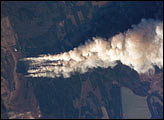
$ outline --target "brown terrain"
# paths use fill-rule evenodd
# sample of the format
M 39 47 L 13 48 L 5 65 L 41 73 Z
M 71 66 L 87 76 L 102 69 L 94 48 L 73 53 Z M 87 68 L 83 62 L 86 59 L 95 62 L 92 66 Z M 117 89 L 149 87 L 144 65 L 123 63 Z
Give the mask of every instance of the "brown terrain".
M 150 83 L 150 90 L 147 92 L 150 94 L 154 93 L 152 92 L 157 92 L 159 95 L 163 97 L 163 71 L 160 72 L 155 74 L 150 77 L 149 77 L 145 75 L 140 75 L 140 80 L 142 81 L 146 81 Z
M 37 106 L 38 108 L 37 101 L 35 100 L 35 96 L 33 95 L 33 91 L 28 82 L 22 75 L 16 72 L 17 63 L 18 61 L 21 57 L 21 53 L 15 48 L 16 44 L 16 34 L 13 30 L 9 19 L 8 17 L 3 17 L 5 18 L 1 18 L 1 64 L 1 96 L 4 103 L 5 108 L 8 113 L 8 118 L 22 118 L 22 116 L 26 118 L 34 118 L 33 116 L 37 117 L 38 116 L 37 111 L 38 113 Z

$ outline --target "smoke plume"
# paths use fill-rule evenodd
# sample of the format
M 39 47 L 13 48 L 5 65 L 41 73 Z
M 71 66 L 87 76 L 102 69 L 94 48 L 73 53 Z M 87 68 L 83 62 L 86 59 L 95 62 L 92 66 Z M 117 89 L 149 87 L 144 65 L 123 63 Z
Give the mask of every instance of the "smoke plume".
M 117 61 L 120 61 L 121 63 L 130 67 L 139 73 L 153 74 L 155 72 L 154 65 L 158 66 L 159 68 L 163 68 L 163 23 L 164 22 L 150 19 L 148 20 L 142 19 L 138 25 L 132 25 L 132 29 L 127 30 L 125 33 L 120 33 L 107 40 L 107 39 L 99 37 L 93 37 L 93 40 L 88 40 L 85 44 L 66 52 L 55 55 L 41 55 L 38 57 L 31 57 L 22 59 L 25 61 L 29 61 L 28 77 L 49 77 L 53 78 L 62 76 L 65 78 L 69 77 L 75 72 L 84 73 L 91 69 L 99 67 L 104 68 L 113 67 L 117 65 Z

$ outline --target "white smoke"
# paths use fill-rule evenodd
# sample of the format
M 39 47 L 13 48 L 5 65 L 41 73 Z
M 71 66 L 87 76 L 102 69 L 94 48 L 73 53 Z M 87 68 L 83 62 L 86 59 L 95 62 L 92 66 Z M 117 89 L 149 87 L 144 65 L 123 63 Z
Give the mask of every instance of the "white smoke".
M 38 57 L 24 58 L 23 61 L 30 61 L 29 66 L 28 75 L 26 76 L 33 77 L 49 77 L 53 78 L 62 76 L 65 78 L 70 77 L 72 73 L 76 72 L 85 73 L 90 69 L 100 67 L 104 68 L 113 67 L 117 65 L 117 61 L 121 61 L 122 64 L 127 65 L 139 73 L 149 73 L 153 74 L 155 70 L 154 69 L 155 64 L 158 68 L 163 68 L 163 21 L 156 21 L 151 19 L 149 20 L 142 19 L 138 25 L 133 25 L 132 28 L 123 33 L 118 34 L 111 38 L 107 40 L 103 38 L 99 37 L 93 37 L 93 40 L 85 43 L 85 45 L 80 46 L 70 51 L 55 55 L 41 55 Z

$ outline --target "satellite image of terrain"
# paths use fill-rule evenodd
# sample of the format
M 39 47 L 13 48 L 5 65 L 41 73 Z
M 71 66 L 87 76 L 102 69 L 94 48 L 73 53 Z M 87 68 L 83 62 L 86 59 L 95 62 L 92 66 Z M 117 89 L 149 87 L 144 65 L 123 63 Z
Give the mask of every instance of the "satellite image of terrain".
M 18 1 L 2 1 L 1 4 L 1 119 L 130 119 L 163 119 L 163 3 L 162 1 L 106 1 Z M 141 29 L 154 31 L 150 28 L 154 28 L 162 37 L 159 41 L 161 46 L 159 48 L 161 54 L 156 64 L 152 63 L 150 68 L 155 72 L 151 74 L 144 74 L 144 67 L 150 63 L 146 62 L 140 70 L 135 62 L 130 60 L 131 64 L 128 63 L 129 58 L 125 59 L 117 59 L 117 57 L 112 58 L 117 62 L 109 61 L 102 56 L 103 52 L 99 55 L 99 48 L 95 48 L 94 45 L 106 45 L 100 49 L 103 50 L 109 45 L 109 53 L 115 49 L 114 44 L 114 39 L 104 40 L 112 37 L 118 34 L 124 38 L 124 43 L 127 36 L 138 36 L 135 38 L 140 39 L 139 33 L 148 41 L 144 41 L 144 44 L 134 44 L 134 50 L 139 51 L 136 46 L 148 44 L 147 49 L 142 49 L 143 53 L 149 50 L 149 47 L 154 45 L 149 44 L 149 34 L 156 37 L 156 34 L 146 32 L 142 34 Z M 84 56 L 82 51 L 86 50 L 91 51 L 93 45 L 92 51 L 98 51 L 89 53 Z M 151 62 L 155 59 L 147 57 L 146 60 Z M 115 39 L 115 43 L 121 41 L 121 38 Z M 115 44 L 118 48 L 123 49 L 121 45 Z M 156 41 L 152 44 L 157 45 L 158 41 Z M 65 56 L 62 58 L 57 58 L 61 55 Z M 150 50 L 151 56 L 154 50 Z M 147 27 L 141 26 L 145 23 Z M 131 41 L 127 44 L 129 45 L 134 41 Z M 94 37 L 102 37 L 100 38 L 92 38 Z M 78 55 L 83 55 L 82 58 Z M 158 49 L 156 45 L 154 48 Z M 105 61 L 98 61 L 100 59 Z

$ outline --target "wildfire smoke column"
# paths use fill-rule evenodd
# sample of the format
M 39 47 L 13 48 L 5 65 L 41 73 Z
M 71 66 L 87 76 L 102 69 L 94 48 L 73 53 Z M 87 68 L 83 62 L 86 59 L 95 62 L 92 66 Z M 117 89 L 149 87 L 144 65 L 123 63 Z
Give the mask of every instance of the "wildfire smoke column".
M 99 37 L 93 37 L 93 40 L 88 40 L 85 44 L 67 52 L 62 53 L 55 55 L 41 55 L 38 57 L 34 57 L 24 58 L 23 61 L 29 61 L 28 77 L 49 77 L 53 78 L 62 76 L 65 78 L 70 77 L 74 72 L 85 73 L 90 69 L 100 67 L 104 68 L 113 67 L 116 65 L 119 60 L 122 64 L 127 65 L 139 73 L 149 74 L 153 74 L 155 70 L 154 69 L 155 64 L 158 68 L 163 68 L 163 22 L 161 21 L 151 19 L 147 20 L 143 18 L 138 25 L 132 25 L 132 29 L 128 29 L 126 32 L 118 34 L 107 40 L 103 38 Z

